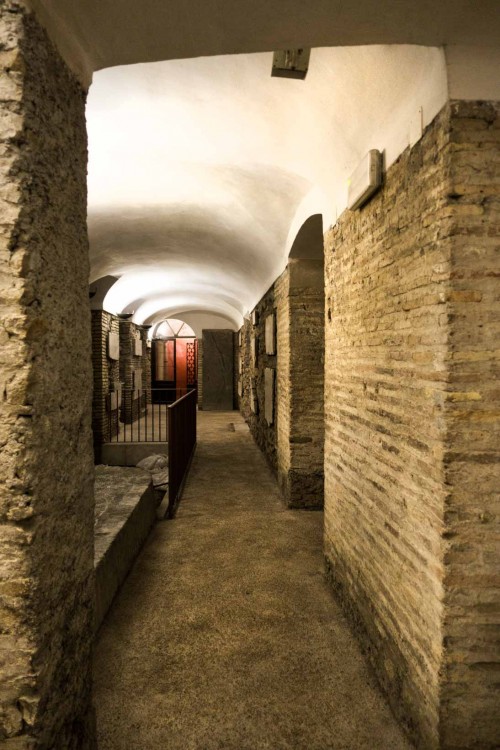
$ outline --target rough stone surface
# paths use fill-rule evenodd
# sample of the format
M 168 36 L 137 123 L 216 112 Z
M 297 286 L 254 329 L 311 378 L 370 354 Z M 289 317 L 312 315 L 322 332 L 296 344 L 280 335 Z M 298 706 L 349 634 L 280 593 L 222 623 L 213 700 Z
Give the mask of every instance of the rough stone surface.
M 290 468 L 285 485 L 286 496 L 291 507 L 323 507 L 324 489 L 324 339 L 325 316 L 323 260 L 301 260 L 290 260 L 288 271 L 290 276 L 289 295 L 290 397 Z M 278 370 L 281 365 L 278 358 Z
M 238 413 L 200 412 L 198 446 L 175 521 L 157 524 L 102 627 L 96 649 L 95 668 L 96 701 L 100 750 L 319 750 L 411 750 L 384 701 L 324 577 L 322 547 L 322 513 L 292 511 L 284 508 L 275 480 Z
M 95 595 L 94 630 L 98 629 L 115 596 L 149 533 L 156 519 L 157 500 L 152 486 L 150 472 L 139 468 L 108 466 L 98 465 L 95 471 L 95 570 Z
M 119 318 L 104 310 L 91 310 L 92 328 L 92 356 L 93 378 L 92 425 L 95 459 L 100 461 L 100 450 L 102 445 L 118 434 L 119 426 L 119 412 L 117 400 L 111 403 L 110 393 L 114 388 L 118 388 L 120 383 L 119 360 L 111 359 L 108 352 L 108 335 L 112 333 L 119 336 Z
M 204 329 L 202 335 L 203 369 L 202 373 L 203 381 L 203 410 L 231 410 L 233 406 L 233 391 L 234 387 L 233 368 L 234 359 L 233 346 L 233 330 L 223 329 Z
M 151 400 L 148 391 L 151 387 L 151 364 L 150 351 L 147 347 L 147 329 L 137 325 L 129 320 L 119 319 L 120 350 L 119 375 L 124 391 L 120 411 L 120 421 L 126 424 L 130 424 L 139 418 Z M 137 341 L 142 342 L 141 353 L 137 353 L 136 346 Z
M 88 248 L 86 228 L 86 163 L 85 94 L 71 75 L 32 16 L 26 15 L 19 2 L 7 1 L 0 5 L 0 62 L 3 82 L 0 100 L 1 223 L 0 228 L 1 339 L 0 460 L 0 625 L 0 742 L 7 748 L 64 748 L 70 750 L 94 747 L 91 705 L 91 653 L 94 580 L 93 575 L 93 470 L 91 424 L 91 349 L 88 304 Z
M 253 436 L 276 474 L 285 499 L 290 507 L 323 507 L 324 383 L 324 278 L 322 261 L 293 260 L 254 309 L 256 325 L 247 320 L 241 331 L 242 343 L 240 355 L 242 363 L 240 409 L 248 422 Z M 275 368 L 273 422 L 266 419 L 266 372 Z M 273 355 L 266 352 L 266 327 L 272 317 L 276 322 L 276 342 Z M 256 341 L 256 364 L 253 360 L 252 340 Z M 256 395 L 257 410 L 252 406 L 252 393 Z
M 277 354 L 270 355 L 265 352 L 265 329 L 267 316 L 277 313 L 275 298 L 276 282 L 267 292 L 252 313 L 250 319 L 246 320 L 241 330 L 242 344 L 240 354 L 242 365 L 242 395 L 239 399 L 240 410 L 249 425 L 252 434 L 274 472 L 277 472 L 278 461 L 277 450 L 277 433 L 280 416 L 279 411 L 275 410 L 274 420 L 270 425 L 265 416 L 265 369 L 277 369 Z M 276 377 L 274 398 L 276 402 Z
M 498 585 L 493 573 L 496 556 L 493 546 L 494 525 L 498 522 L 498 391 L 492 383 L 498 371 L 497 302 L 493 287 L 499 271 L 498 220 L 498 106 L 454 103 L 444 109 L 413 148 L 406 151 L 388 172 L 385 187 L 359 212 L 344 214 L 327 237 L 326 274 L 327 315 L 326 336 L 325 549 L 332 580 L 397 713 L 422 748 L 494 748 L 500 744 L 498 714 L 494 708 L 495 662 L 494 627 L 498 620 Z
M 445 309 L 441 321 L 449 330 L 449 350 L 447 358 L 448 381 L 442 407 L 447 429 L 443 455 L 446 492 L 444 514 L 444 608 L 443 635 L 444 649 L 441 718 L 441 743 L 445 748 L 500 747 L 500 648 L 498 636 L 500 629 L 500 340 L 499 291 L 500 265 L 500 103 L 451 102 L 449 113 L 447 152 L 447 209 L 450 215 L 450 258 L 445 273 L 450 274 Z

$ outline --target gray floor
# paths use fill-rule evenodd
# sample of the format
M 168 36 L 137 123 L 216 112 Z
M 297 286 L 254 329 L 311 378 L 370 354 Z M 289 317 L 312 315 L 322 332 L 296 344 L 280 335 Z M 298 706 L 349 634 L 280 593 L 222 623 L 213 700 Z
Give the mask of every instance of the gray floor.
M 99 750 L 216 750 L 406 750 L 410 748 L 382 698 L 323 576 L 322 513 L 289 511 L 283 507 L 275 481 L 237 413 L 200 413 L 197 452 L 177 518 L 157 525 L 102 628 L 96 648 L 95 671 L 95 700 L 98 722 Z

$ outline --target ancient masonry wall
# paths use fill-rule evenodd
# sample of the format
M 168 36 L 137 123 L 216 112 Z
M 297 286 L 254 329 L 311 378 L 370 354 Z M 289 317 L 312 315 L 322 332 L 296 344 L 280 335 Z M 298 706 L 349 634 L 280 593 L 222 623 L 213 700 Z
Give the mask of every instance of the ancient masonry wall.
M 325 313 L 323 260 L 291 260 L 288 267 L 289 278 L 289 328 L 290 434 L 290 469 L 288 474 L 285 495 L 291 507 L 322 508 L 324 499 L 324 323 Z M 278 351 L 278 373 L 283 370 Z
M 2 575 L 0 606 L 0 736 L 6 749 L 36 746 L 41 750 L 58 747 L 70 750 L 95 747 L 91 705 L 91 658 L 94 580 L 93 567 L 93 463 L 91 421 L 92 384 L 90 318 L 88 302 L 88 247 L 86 225 L 86 161 L 85 93 L 63 63 L 35 20 L 15 0 L 8 0 L 0 5 L 1 68 L 0 101 L 1 180 L 0 274 L 0 370 L 2 397 L 0 401 L 0 568 Z
M 500 258 L 500 103 L 452 102 L 449 109 L 446 158 L 447 166 L 447 209 L 451 216 L 449 275 L 451 287 L 447 294 L 447 308 L 441 321 L 449 327 L 448 382 L 443 408 L 447 432 L 444 449 L 445 495 L 444 521 L 445 527 L 443 640 L 444 650 L 441 719 L 441 736 L 443 747 L 500 747 L 500 718 L 498 710 L 498 688 L 500 673 L 500 652 L 497 635 L 500 623 L 500 373 L 500 322 L 499 299 Z
M 238 409 L 238 400 L 239 396 L 238 393 L 240 374 L 239 340 L 239 333 L 234 331 L 233 336 L 233 409 Z
M 252 434 L 277 476 L 284 498 L 290 507 L 320 508 L 323 504 L 323 455 L 324 433 L 323 411 L 324 325 L 323 262 L 298 260 L 291 263 L 255 308 L 250 321 L 246 321 L 241 331 L 240 359 L 242 363 L 240 409 L 249 424 Z M 274 421 L 269 425 L 265 417 L 265 368 L 275 369 Z M 274 356 L 265 353 L 266 318 L 275 314 L 276 347 Z M 257 357 L 256 366 L 253 360 L 253 339 L 256 343 Z M 256 324 L 251 323 L 256 315 Z
M 291 403 L 292 399 L 291 384 L 291 376 L 290 325 L 290 306 L 289 302 L 290 286 L 289 272 L 286 270 L 275 283 L 275 296 L 277 305 L 276 316 L 276 336 L 277 358 L 276 392 L 277 410 L 278 414 L 276 440 L 277 438 L 277 476 L 279 485 L 285 499 L 289 498 L 289 480 L 292 463 L 290 437 L 291 439 Z
M 102 310 L 91 310 L 92 324 L 92 356 L 93 378 L 92 425 L 95 459 L 99 461 L 100 447 L 116 435 L 119 427 L 118 418 L 118 408 L 112 409 L 115 404 L 110 402 L 110 391 L 119 388 L 119 360 L 109 358 L 108 339 L 110 333 L 119 336 L 119 319 L 110 313 Z
M 256 324 L 254 325 L 251 320 L 245 321 L 242 331 L 242 344 L 240 356 L 242 357 L 242 395 L 239 399 L 240 410 L 248 424 L 253 437 L 265 456 L 273 471 L 277 472 L 277 457 L 276 444 L 277 426 L 279 419 L 276 407 L 273 420 L 270 425 L 265 418 L 265 369 L 269 368 L 276 371 L 277 361 L 277 356 L 265 354 L 265 321 L 268 315 L 275 314 L 275 284 L 267 292 L 255 308 Z M 276 405 L 276 379 L 274 386 L 275 392 L 274 400 Z M 254 359 L 254 345 L 256 354 Z
M 146 407 L 148 398 L 146 391 L 151 388 L 151 364 L 150 355 L 147 348 L 147 329 L 137 325 L 129 320 L 120 319 L 119 324 L 120 357 L 119 366 L 120 381 L 124 390 L 121 403 L 120 420 L 126 424 L 130 424 L 137 419 Z M 136 341 L 140 341 L 142 345 L 141 354 L 136 354 Z
M 495 592 L 493 535 L 498 526 L 498 392 L 492 381 L 498 370 L 498 299 L 492 288 L 499 272 L 498 219 L 498 106 L 454 103 L 443 110 L 413 149 L 408 149 L 388 171 L 385 186 L 361 212 L 346 212 L 326 237 L 325 502 L 325 550 L 331 578 L 394 707 L 420 748 L 494 748 L 498 742 L 498 719 L 493 708 L 494 624 L 498 617 L 498 598 Z

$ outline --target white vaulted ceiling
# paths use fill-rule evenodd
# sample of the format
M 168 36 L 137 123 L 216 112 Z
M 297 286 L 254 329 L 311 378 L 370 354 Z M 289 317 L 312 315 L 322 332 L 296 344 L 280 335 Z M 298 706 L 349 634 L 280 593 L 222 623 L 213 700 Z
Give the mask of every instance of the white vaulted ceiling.
M 237 326 L 283 268 L 294 239 L 306 219 L 319 213 L 328 227 L 346 206 L 346 179 L 370 148 L 383 150 L 388 167 L 434 117 L 449 95 L 487 98 L 498 81 L 490 54 L 500 43 L 498 0 L 357 0 L 279 0 L 141 0 L 27 0 L 72 69 L 86 86 L 94 75 L 88 102 L 89 156 L 89 225 L 92 281 L 106 276 L 119 278 L 105 298 L 108 310 L 134 312 L 136 321 L 155 322 L 162 317 L 195 316 L 199 326 L 205 314 Z M 272 49 L 313 47 L 309 72 L 305 81 L 270 78 Z
M 310 214 L 322 214 L 327 227 L 346 206 L 347 176 L 370 147 L 384 150 L 389 165 L 408 144 L 412 128 L 422 109 L 428 123 L 446 101 L 446 73 L 442 51 L 410 45 L 314 49 L 306 81 L 270 78 L 272 54 L 238 55 L 123 66 L 97 72 L 88 99 L 89 165 L 89 228 L 93 280 L 109 274 L 120 277 L 105 299 L 108 310 L 133 312 L 136 322 L 153 322 L 160 316 L 173 316 L 189 310 L 217 312 L 237 326 L 285 266 L 294 236 Z

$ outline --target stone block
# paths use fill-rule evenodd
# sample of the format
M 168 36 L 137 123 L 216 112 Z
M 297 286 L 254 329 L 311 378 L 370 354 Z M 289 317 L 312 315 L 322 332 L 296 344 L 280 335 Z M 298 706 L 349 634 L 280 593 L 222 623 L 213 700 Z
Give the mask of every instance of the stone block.
M 118 332 L 110 331 L 108 334 L 108 357 L 111 359 L 116 361 L 119 360 L 120 354 L 119 336 Z
M 203 410 L 233 410 L 233 331 L 226 329 L 207 329 L 202 331 L 203 353 Z

